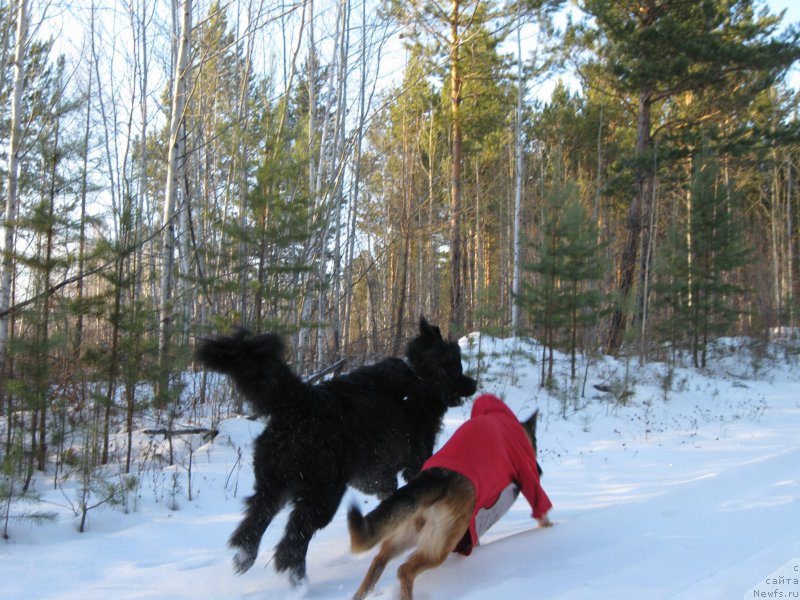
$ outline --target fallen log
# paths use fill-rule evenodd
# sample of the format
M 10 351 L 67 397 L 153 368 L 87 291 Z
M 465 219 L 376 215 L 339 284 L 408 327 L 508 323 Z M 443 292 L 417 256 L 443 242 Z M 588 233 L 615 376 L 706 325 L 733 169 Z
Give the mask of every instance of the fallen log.
M 144 434 L 149 435 L 163 435 L 168 438 L 181 435 L 202 435 L 205 441 L 213 440 L 219 433 L 218 429 L 203 428 L 191 428 L 172 430 L 164 428 L 160 428 L 158 429 L 147 429 L 143 431 Z
M 346 359 L 343 358 L 323 369 L 310 375 L 305 378 L 306 383 L 313 384 L 322 379 L 330 373 L 339 373 L 345 365 Z

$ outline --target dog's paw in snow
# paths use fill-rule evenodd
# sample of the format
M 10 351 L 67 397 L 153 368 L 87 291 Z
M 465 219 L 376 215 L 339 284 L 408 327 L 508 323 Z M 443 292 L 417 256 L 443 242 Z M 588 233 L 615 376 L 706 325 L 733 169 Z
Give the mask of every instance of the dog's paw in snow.
M 307 596 L 309 589 L 309 581 L 307 576 L 298 577 L 296 573 L 292 572 L 289 576 L 289 580 L 291 585 L 291 590 L 287 595 L 288 600 L 299 600 Z
M 242 548 L 238 548 L 233 558 L 233 565 L 234 569 L 237 574 L 242 574 L 250 569 L 255 562 L 256 556 L 254 553 L 249 552 Z

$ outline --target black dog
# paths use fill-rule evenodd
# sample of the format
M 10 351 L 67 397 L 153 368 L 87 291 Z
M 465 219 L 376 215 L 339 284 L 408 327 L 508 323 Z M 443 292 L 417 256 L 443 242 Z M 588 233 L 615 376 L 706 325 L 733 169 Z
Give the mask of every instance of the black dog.
M 304 382 L 282 361 L 283 343 L 276 334 L 254 335 L 243 329 L 233 336 L 202 340 L 196 350 L 196 359 L 210 369 L 227 374 L 260 415 L 270 417 L 267 428 L 257 439 L 254 454 L 255 494 L 248 498 L 246 515 L 229 542 L 237 551 L 233 564 L 238 573 L 246 572 L 255 561 L 261 538 L 275 515 L 288 503 L 293 505 L 283 537 L 275 549 L 275 567 L 279 572 L 288 571 L 293 585 L 299 585 L 306 577 L 306 553 L 313 533 L 330 524 L 348 485 L 383 499 L 396 490 L 398 471 L 407 481 L 414 477 L 432 452 L 447 407 L 457 406 L 476 391 L 476 382 L 463 374 L 459 345 L 443 339 L 438 327 L 431 327 L 423 317 L 420 321 L 420 334 L 407 345 L 406 360 L 392 357 L 313 386 Z

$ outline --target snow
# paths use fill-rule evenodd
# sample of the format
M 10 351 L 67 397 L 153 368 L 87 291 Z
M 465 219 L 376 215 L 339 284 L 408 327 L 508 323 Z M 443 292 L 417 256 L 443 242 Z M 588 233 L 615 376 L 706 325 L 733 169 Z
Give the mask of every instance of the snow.
M 557 356 L 556 390 L 539 387 L 541 347 L 527 340 L 504 340 L 474 334 L 462 340 L 467 368 L 481 367 L 479 390 L 499 394 L 521 418 L 540 408 L 538 442 L 543 484 L 553 502 L 552 529 L 538 528 L 523 497 L 484 537 L 469 558 L 453 554 L 440 568 L 421 574 L 415 585 L 415 598 L 497 599 L 660 598 L 754 598 L 783 589 L 783 598 L 800 597 L 800 585 L 768 586 L 771 573 L 796 574 L 800 549 L 800 382 L 796 356 L 762 348 L 757 353 L 746 340 L 723 340 L 706 371 L 603 357 L 579 366 L 580 377 L 588 373 L 585 396 L 581 398 L 582 380 L 572 385 L 568 380 L 569 357 Z M 191 501 L 188 494 L 188 444 L 177 446 L 179 466 L 145 470 L 127 512 L 109 507 L 90 511 L 87 532 L 78 534 L 68 485 L 52 491 L 52 476 L 36 481 L 47 509 L 57 513 L 58 520 L 39 525 L 24 521 L 13 521 L 8 542 L 0 544 L 0 598 L 115 599 L 350 598 L 375 554 L 351 555 L 345 513 L 352 500 L 368 510 L 377 500 L 349 490 L 331 525 L 314 536 L 308 556 L 309 581 L 298 591 L 270 567 L 271 550 L 282 534 L 286 513 L 279 515 L 267 531 L 255 566 L 241 577 L 233 574 L 227 539 L 241 517 L 243 498 L 251 492 L 251 443 L 264 425 L 244 418 L 224 419 L 213 442 L 193 436 Z M 399 598 L 395 570 L 400 561 L 390 564 L 377 586 L 374 597 Z M 468 416 L 470 404 L 449 411 L 440 443 Z M 626 379 L 633 395 L 618 399 Z M 616 392 L 600 392 L 592 386 L 599 385 Z

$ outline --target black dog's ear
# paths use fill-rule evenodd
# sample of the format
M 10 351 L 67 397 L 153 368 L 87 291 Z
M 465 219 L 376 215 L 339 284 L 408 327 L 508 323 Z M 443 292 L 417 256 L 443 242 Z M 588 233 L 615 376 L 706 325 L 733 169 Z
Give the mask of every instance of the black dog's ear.
M 440 330 L 438 326 L 431 326 L 425 318 L 424 316 L 421 316 L 419 325 L 420 327 L 420 333 L 427 339 L 432 342 L 439 342 L 443 341 L 442 335 Z

